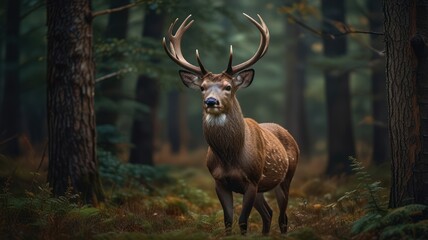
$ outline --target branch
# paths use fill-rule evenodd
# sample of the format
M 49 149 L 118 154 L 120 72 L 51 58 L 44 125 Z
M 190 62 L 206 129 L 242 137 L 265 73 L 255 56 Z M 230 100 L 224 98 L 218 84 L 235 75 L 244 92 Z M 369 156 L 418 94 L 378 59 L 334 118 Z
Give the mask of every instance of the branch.
M 120 70 L 116 72 L 111 73 L 96 79 L 95 82 L 96 83 L 98 83 L 102 81 L 116 76 L 124 72 L 123 68 L 122 70 Z
M 350 34 L 365 34 L 380 35 L 384 35 L 384 33 L 382 32 L 365 31 L 361 30 L 351 30 L 348 25 L 343 24 L 342 26 L 344 31 L 343 32 L 338 34 L 328 33 L 322 32 L 318 30 L 313 28 L 289 13 L 286 13 L 290 19 L 291 19 L 299 25 L 313 33 L 323 38 L 336 39 L 334 38 Z
M 138 1 L 133 3 L 132 3 L 115 8 L 108 9 L 97 11 L 92 13 L 92 18 L 98 17 L 99 16 L 113 13 L 125 10 L 133 7 L 138 5 L 142 3 L 142 1 Z
M 335 34 L 331 34 L 336 37 L 338 36 L 342 36 L 344 35 L 357 33 L 358 34 L 367 34 L 376 35 L 380 36 L 385 34 L 382 32 L 378 32 L 359 30 L 353 30 L 347 25 L 341 22 L 339 23 L 340 25 L 340 27 L 336 26 L 338 25 L 334 23 L 336 22 L 329 20 L 330 24 L 336 27 L 342 33 Z
M 286 13 L 289 18 L 291 19 L 299 25 L 308 30 L 316 35 L 323 37 L 324 34 L 316 29 L 313 28 L 306 24 L 302 21 L 301 21 L 291 14 L 290 13 Z
M 36 5 L 32 8 L 20 16 L 20 20 L 22 20 L 35 11 L 42 7 L 46 5 L 46 4 L 44 1 L 42 2 L 37 5 Z

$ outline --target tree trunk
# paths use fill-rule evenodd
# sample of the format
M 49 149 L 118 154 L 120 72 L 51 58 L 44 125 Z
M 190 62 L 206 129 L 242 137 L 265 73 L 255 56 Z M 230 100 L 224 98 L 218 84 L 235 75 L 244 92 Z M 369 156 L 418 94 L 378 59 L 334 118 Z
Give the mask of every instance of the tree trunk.
M 416 34 L 412 37 L 411 42 L 414 52 L 417 58 L 416 81 L 419 113 L 420 131 L 420 136 L 421 148 L 419 153 L 416 158 L 414 169 L 414 193 L 415 203 L 418 203 L 428 205 L 428 127 L 428 0 L 418 0 L 416 7 Z
M 140 164 L 153 165 L 154 148 L 155 124 L 160 92 L 157 79 L 144 75 L 138 77 L 136 89 L 136 101 L 150 108 L 149 112 L 137 112 L 135 115 L 132 130 L 131 140 L 134 146 L 131 151 L 129 162 Z M 143 28 L 142 36 L 157 39 L 161 39 L 163 32 L 163 28 L 164 16 L 149 8 L 146 13 Z
M 285 126 L 295 138 L 303 155 L 309 155 L 310 144 L 307 124 L 306 103 L 304 93 L 306 82 L 306 74 L 305 70 L 306 66 L 307 47 L 302 37 L 301 39 L 301 27 L 294 23 L 290 23 L 286 18 L 286 32 L 287 38 L 285 52 L 285 59 L 286 81 L 285 90 L 287 98 L 286 101 L 286 113 L 285 120 L 286 118 Z M 288 6 L 297 1 L 293 0 L 291 1 L 286 1 Z
M 181 143 L 181 133 L 180 129 L 181 125 L 180 123 L 181 117 L 179 116 L 183 115 L 179 112 L 184 110 L 179 107 L 181 106 L 180 101 L 180 94 L 178 90 L 174 89 L 175 90 L 171 90 L 168 94 L 168 108 L 167 117 L 168 133 L 168 137 L 170 145 L 171 152 L 176 154 L 180 151 Z
M 103 201 L 103 194 L 97 169 L 95 120 L 94 105 L 94 65 L 92 53 L 92 21 L 90 1 L 86 0 L 69 1 L 65 0 L 47 0 L 47 23 L 48 31 L 47 36 L 48 44 L 47 63 L 48 71 L 47 88 L 47 96 L 49 147 L 49 158 L 48 181 L 56 197 L 62 195 L 71 187 L 74 192 L 81 193 L 83 200 L 87 203 L 97 204 L 99 201 Z
M 327 108 L 328 146 L 328 152 L 329 156 L 326 174 L 330 176 L 350 173 L 351 169 L 348 157 L 355 155 L 355 146 L 351 113 L 349 79 L 349 72 L 331 68 L 324 70 Z M 345 23 L 345 1 L 341 0 L 323 0 L 321 6 L 324 19 L 323 24 L 323 30 L 327 33 L 339 33 L 330 21 Z M 328 58 L 340 57 L 346 55 L 347 51 L 347 42 L 346 37 L 339 37 L 334 39 L 323 37 L 324 56 Z
M 109 14 L 107 28 L 106 27 L 105 37 L 108 39 L 118 39 L 116 40 L 126 39 L 128 30 L 129 9 L 125 9 L 116 13 Z M 109 98 L 117 103 L 122 97 L 122 83 L 121 79 L 113 78 L 104 81 L 100 83 L 100 93 L 105 97 Z M 102 125 L 106 124 L 116 126 L 119 116 L 119 109 L 103 108 L 97 111 L 97 125 Z M 131 0 L 111 0 L 110 8 L 115 8 L 129 4 Z M 107 74 L 111 73 L 115 70 L 114 66 L 106 66 L 98 70 L 103 74 Z M 115 61 L 115 62 L 119 62 L 124 56 L 117 54 L 114 56 L 109 57 Z M 105 58 L 103 62 L 108 62 Z
M 21 118 L 20 81 L 20 75 L 19 77 L 20 65 L 20 14 L 21 0 L 8 0 L 6 8 L 6 32 L 5 37 L 6 41 L 5 50 L 5 61 L 6 65 L 4 71 L 4 87 L 2 105 L 0 111 L 0 153 L 11 156 L 16 156 L 20 154 L 19 138 L 18 138 L 21 131 Z
M 420 126 L 417 106 L 416 83 L 416 78 L 415 73 L 416 69 L 416 60 L 410 45 L 409 41 L 411 37 L 415 32 L 415 21 L 414 17 L 415 5 L 415 1 L 390 0 L 384 2 L 385 26 L 387 94 L 388 100 L 389 119 L 392 161 L 392 177 L 389 207 L 396 207 L 406 205 L 414 202 L 414 193 L 413 171 L 415 164 L 415 160 L 420 150 L 419 131 Z
M 388 132 L 388 111 L 386 93 L 386 81 L 384 57 L 379 55 L 378 53 L 372 53 L 372 60 L 375 64 L 371 72 L 372 94 L 373 99 L 372 102 L 372 115 L 374 120 L 372 140 L 373 142 L 373 146 L 372 161 L 377 165 L 384 163 L 390 159 L 390 147 Z M 367 0 L 367 6 L 368 4 L 370 30 L 374 32 L 383 32 L 383 24 L 382 1 L 378 0 Z M 380 51 L 384 49 L 384 42 L 380 41 L 380 37 L 375 35 L 370 35 L 371 45 L 374 48 Z

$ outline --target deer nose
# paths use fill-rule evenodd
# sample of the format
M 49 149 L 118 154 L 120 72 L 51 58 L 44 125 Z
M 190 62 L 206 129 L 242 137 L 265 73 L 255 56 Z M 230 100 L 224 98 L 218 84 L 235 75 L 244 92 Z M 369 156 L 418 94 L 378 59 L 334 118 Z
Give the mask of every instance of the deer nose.
M 208 107 L 214 107 L 215 105 L 219 105 L 219 101 L 216 99 L 212 97 L 207 98 L 204 102 L 207 106 Z

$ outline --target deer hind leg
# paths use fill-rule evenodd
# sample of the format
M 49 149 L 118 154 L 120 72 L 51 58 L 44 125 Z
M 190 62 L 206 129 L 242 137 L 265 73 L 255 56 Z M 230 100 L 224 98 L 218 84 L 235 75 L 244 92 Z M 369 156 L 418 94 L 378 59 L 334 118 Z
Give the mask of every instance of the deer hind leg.
M 273 213 L 272 210 L 266 201 L 264 197 L 263 193 L 258 193 L 256 197 L 256 198 L 254 206 L 261 216 L 263 223 L 262 235 L 263 234 L 267 234 L 269 233 L 271 224 L 272 216 Z
M 288 181 L 285 181 L 275 188 L 275 193 L 279 208 L 279 216 L 278 221 L 280 230 L 282 234 L 286 234 L 288 227 L 288 218 L 286 212 L 287 207 L 288 203 L 288 199 L 289 187 L 290 187 L 289 183 L 286 182 Z

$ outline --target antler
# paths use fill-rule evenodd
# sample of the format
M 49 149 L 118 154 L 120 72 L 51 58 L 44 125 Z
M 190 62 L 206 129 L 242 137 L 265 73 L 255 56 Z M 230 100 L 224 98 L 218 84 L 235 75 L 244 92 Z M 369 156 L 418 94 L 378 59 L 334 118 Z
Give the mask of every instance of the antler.
M 196 56 L 199 66 L 198 67 L 188 62 L 184 57 L 181 50 L 181 40 L 183 35 L 189 27 L 193 24 L 194 20 L 191 20 L 187 25 L 186 23 L 191 16 L 190 14 L 183 22 L 177 30 L 174 36 L 172 32 L 175 25 L 178 20 L 178 18 L 171 24 L 168 32 L 168 36 L 170 44 L 170 49 L 166 45 L 166 40 L 164 36 L 163 41 L 163 46 L 165 50 L 169 57 L 179 65 L 184 68 L 190 71 L 204 76 L 207 72 L 203 66 L 200 59 L 199 54 L 197 49 L 196 52 Z
M 232 76 L 237 73 L 249 67 L 257 62 L 266 52 L 268 48 L 270 39 L 269 30 L 265 23 L 259 14 L 257 14 L 258 18 L 260 19 L 260 23 L 259 23 L 251 17 L 245 13 L 243 13 L 245 17 L 247 17 L 259 30 L 261 34 L 261 38 L 260 43 L 258 49 L 254 55 L 248 60 L 242 63 L 232 67 L 233 49 L 231 44 L 230 49 L 230 53 L 228 66 L 225 72 L 230 75 Z

